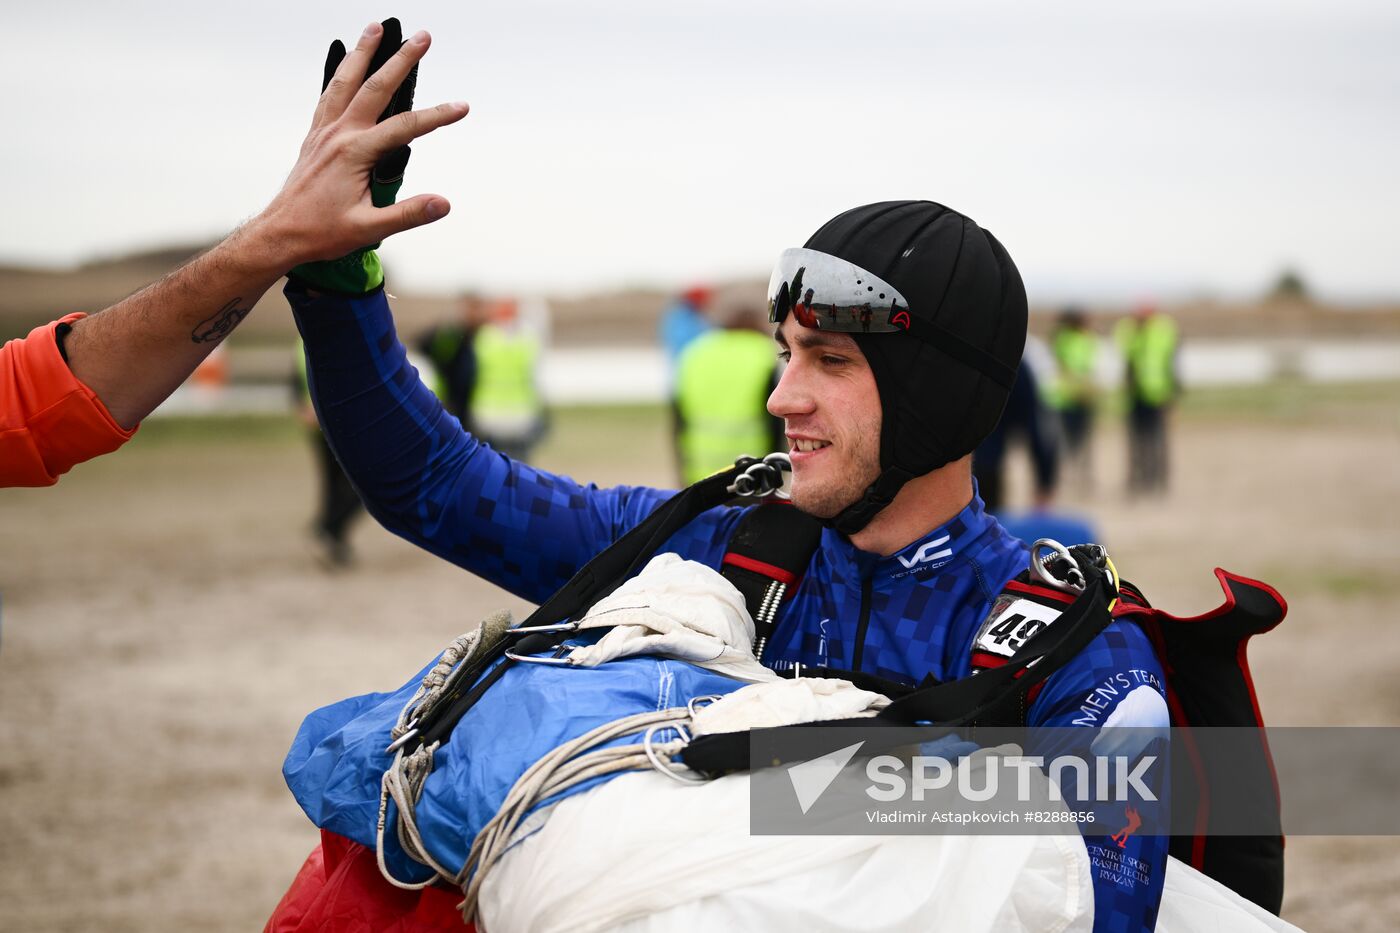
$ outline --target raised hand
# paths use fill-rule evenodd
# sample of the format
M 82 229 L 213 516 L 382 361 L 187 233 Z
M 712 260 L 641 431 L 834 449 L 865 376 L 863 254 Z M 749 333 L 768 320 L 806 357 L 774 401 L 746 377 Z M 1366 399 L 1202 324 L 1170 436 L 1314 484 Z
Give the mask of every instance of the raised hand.
M 351 52 L 333 45 L 322 94 L 298 159 L 282 190 L 267 208 L 206 253 L 147 288 L 101 312 L 74 322 L 65 345 L 70 372 L 95 393 L 120 428 L 131 428 L 165 399 L 210 351 L 238 326 L 276 279 L 294 268 L 308 285 L 327 290 L 364 294 L 382 282 L 382 271 L 371 246 L 395 233 L 445 217 L 449 203 L 441 195 L 425 194 L 394 204 L 411 141 L 466 115 L 464 102 L 411 111 L 413 72 L 431 43 L 424 31 L 401 43 L 396 20 L 368 26 Z
M 371 197 L 375 207 L 384 207 L 394 203 L 412 150 L 407 144 L 380 156 L 371 173 Z M 381 24 L 384 31 L 369 65 L 368 73 L 373 76 L 403 45 L 401 27 L 397 18 L 390 17 Z M 389 103 L 378 117 L 378 123 L 412 109 L 418 71 L 416 63 L 393 93 Z M 338 38 L 330 46 L 324 67 L 321 91 L 323 95 L 346 56 L 346 48 Z
M 398 21 L 368 25 L 354 47 L 336 63 L 338 48 L 332 45 L 324 88 L 298 159 L 279 195 L 253 223 L 272 233 L 284 257 L 285 268 L 308 262 L 339 259 L 396 233 L 440 219 L 451 209 L 446 197 L 423 193 L 402 202 L 376 206 L 387 186 L 396 189 L 408 156 L 408 143 L 440 127 L 460 120 L 469 110 L 463 101 L 413 111 L 411 79 L 431 42 L 428 32 L 417 32 L 391 54 L 379 54 L 382 45 L 387 53 L 397 39 Z

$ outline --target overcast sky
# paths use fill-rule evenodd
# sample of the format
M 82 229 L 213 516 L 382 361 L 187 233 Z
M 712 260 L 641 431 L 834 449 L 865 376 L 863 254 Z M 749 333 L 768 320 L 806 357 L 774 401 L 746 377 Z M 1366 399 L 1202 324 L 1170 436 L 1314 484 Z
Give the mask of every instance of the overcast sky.
M 631 284 L 679 284 L 712 276 L 765 276 L 773 259 L 843 208 L 890 198 L 930 198 L 956 207 L 996 233 L 1017 260 L 1034 299 L 1207 291 L 1244 295 L 1262 289 L 1284 264 L 1296 264 L 1317 290 L 1336 297 L 1399 296 L 1400 5 L 1390 0 L 1307 2 L 843 2 L 779 0 L 483 2 L 63 2 L 7 3 L 0 77 L 9 111 L 0 156 L 4 182 L 0 259 L 57 263 L 224 233 L 268 202 L 293 162 L 316 98 L 325 46 L 337 35 L 351 41 L 366 22 L 392 14 L 435 35 L 418 84 L 419 105 L 466 98 L 473 114 L 417 144 L 404 191 L 444 193 L 455 207 L 445 222 L 395 238 L 383 252 L 401 288 L 481 287 L 538 291 Z

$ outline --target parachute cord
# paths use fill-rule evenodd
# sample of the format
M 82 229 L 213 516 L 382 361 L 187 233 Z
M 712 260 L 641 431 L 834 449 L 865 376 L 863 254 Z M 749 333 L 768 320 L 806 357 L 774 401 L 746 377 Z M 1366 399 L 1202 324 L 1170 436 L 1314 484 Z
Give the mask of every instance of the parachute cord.
M 540 759 L 518 779 L 506 796 L 498 812 L 481 830 L 473 841 L 465 864 L 452 880 L 463 890 L 464 900 L 458 905 L 466 923 L 475 922 L 483 880 L 508 849 L 520 825 L 539 803 L 598 776 L 655 768 L 647 750 L 667 764 L 688 743 L 688 736 L 679 725 L 691 719 L 691 712 L 686 706 L 633 715 L 608 723 L 558 747 Z M 671 742 L 645 745 L 635 743 L 617 747 L 595 748 L 617 739 L 642 733 L 655 726 L 673 726 L 683 737 Z
M 405 854 L 446 878 L 454 877 L 450 870 L 437 864 L 427 852 L 416 823 L 415 811 L 427 778 L 432 772 L 434 755 L 439 743 L 433 743 L 406 755 L 403 747 L 396 748 L 393 760 L 383 775 L 376 827 L 376 859 L 380 873 L 391 885 L 406 890 L 420 890 L 435 882 L 435 877 L 423 882 L 408 882 L 395 877 L 386 862 L 384 844 L 388 802 L 392 797 L 397 807 L 396 834 Z M 509 625 L 509 613 L 497 613 L 484 622 L 481 627 L 457 637 L 443 652 L 436 663 L 424 677 L 420 687 L 404 706 L 389 735 L 396 742 L 412 730 L 417 722 L 441 700 L 449 677 L 460 664 L 470 659 L 486 639 L 489 626 Z
M 387 865 L 384 852 L 384 838 L 388 800 L 392 797 L 397 807 L 398 817 L 396 828 L 400 846 L 409 857 L 434 870 L 438 876 L 448 878 L 452 876 L 450 870 L 440 865 L 428 854 L 416 822 L 415 809 L 427 777 L 432 771 L 434 753 L 439 743 L 434 743 L 405 756 L 403 748 L 396 750 L 394 761 L 384 774 L 381 783 L 381 795 L 376 827 L 376 858 L 380 873 L 391 885 L 406 890 L 420 890 L 434 883 L 436 876 L 421 882 L 406 882 L 395 877 Z

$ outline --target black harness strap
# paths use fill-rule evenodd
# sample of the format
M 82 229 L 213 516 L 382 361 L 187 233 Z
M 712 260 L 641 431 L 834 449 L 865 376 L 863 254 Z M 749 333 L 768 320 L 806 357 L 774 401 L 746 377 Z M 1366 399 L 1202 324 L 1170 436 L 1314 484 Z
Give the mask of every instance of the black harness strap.
M 854 671 L 825 667 L 797 667 L 790 669 L 791 677 L 817 678 L 845 680 L 859 689 L 874 692 L 893 699 L 903 697 L 918 689 L 935 685 L 939 682 L 930 676 L 926 677 L 925 682 L 918 688 L 906 682 L 892 680 L 862 671 Z
M 1111 620 L 1111 607 L 1118 594 L 1107 576 L 1099 570 L 1089 569 L 1087 585 L 1056 623 L 1029 637 L 1006 665 L 960 679 L 909 691 L 872 719 L 843 719 L 780 728 L 868 726 L 874 724 L 899 725 L 928 724 L 974 730 L 979 726 L 1004 725 L 1002 710 L 1023 705 L 1028 692 L 1066 664 L 1099 635 Z M 679 754 L 684 763 L 694 770 L 706 773 L 752 770 L 749 731 L 698 736 Z M 880 750 L 877 743 L 868 742 L 863 752 Z M 907 740 L 902 737 L 891 740 L 891 747 Z M 764 766 L 786 763 L 781 761 L 767 761 Z
M 719 505 L 731 498 L 728 488 L 741 470 L 734 468 L 699 481 L 676 494 L 656 509 L 644 520 L 583 566 L 570 581 L 528 617 L 521 627 L 550 624 L 583 615 L 597 602 L 638 571 L 665 541 L 702 512 Z
M 778 610 L 795 594 L 821 538 L 822 527 L 819 521 L 782 502 L 769 502 L 754 507 L 740 520 L 731 536 L 721 567 L 721 574 L 740 591 L 755 625 L 754 655 L 760 660 L 777 623 Z
M 590 608 L 636 572 L 668 538 L 699 514 L 732 498 L 728 488 L 753 460 L 745 459 L 732 469 L 710 476 L 672 496 L 636 526 L 582 567 L 569 581 L 526 619 L 518 628 L 548 625 L 583 616 Z M 457 669 L 445 684 L 443 699 L 419 722 L 415 744 L 448 743 L 455 725 L 486 689 L 493 685 L 514 662 L 507 658 L 485 680 L 480 677 L 508 648 L 515 654 L 528 655 L 547 650 L 558 640 L 555 633 L 537 633 L 505 639 Z

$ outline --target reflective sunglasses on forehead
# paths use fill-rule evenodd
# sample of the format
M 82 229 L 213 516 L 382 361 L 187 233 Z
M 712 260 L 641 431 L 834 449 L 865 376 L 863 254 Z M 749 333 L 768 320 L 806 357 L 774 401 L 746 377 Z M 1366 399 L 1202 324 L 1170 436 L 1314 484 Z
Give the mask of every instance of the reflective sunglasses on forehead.
M 880 333 L 908 331 L 912 324 L 907 302 L 896 289 L 876 276 L 845 260 L 812 249 L 799 248 L 787 250 L 781 255 L 770 280 L 768 294 L 770 323 L 782 323 L 790 312 L 805 328 L 848 333 Z
M 907 300 L 894 287 L 877 276 L 846 260 L 812 249 L 796 248 L 783 251 L 769 281 L 768 296 L 770 323 L 781 324 L 790 313 L 804 328 L 843 333 L 907 333 L 932 344 L 949 356 L 977 370 L 1008 390 L 1015 381 L 1015 367 L 1008 367 L 990 353 L 932 321 L 911 316 Z

